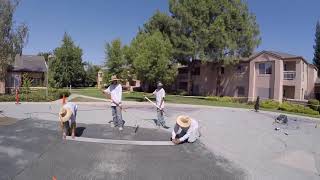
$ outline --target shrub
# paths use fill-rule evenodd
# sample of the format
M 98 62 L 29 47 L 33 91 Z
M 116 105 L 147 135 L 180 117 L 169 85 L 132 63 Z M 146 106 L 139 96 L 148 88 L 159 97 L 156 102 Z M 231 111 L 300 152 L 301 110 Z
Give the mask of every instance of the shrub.
M 306 107 L 302 105 L 294 104 L 287 102 L 283 102 L 279 107 L 278 109 L 284 111 L 300 113 L 312 115 L 319 115 L 319 112 L 312 109 L 308 107 Z
M 317 111 L 319 111 L 320 110 L 319 105 L 319 101 L 316 99 L 310 99 L 308 102 L 308 107 L 309 107 L 314 110 Z
M 26 102 L 38 102 L 53 101 L 62 98 L 64 94 L 67 98 L 70 94 L 70 93 L 68 90 L 64 89 L 51 89 L 50 88 L 48 97 L 46 97 L 46 90 L 43 89 L 39 90 L 34 90 L 29 93 L 23 93 L 19 94 L 19 101 Z M 0 98 L 0 102 L 11 102 L 16 101 L 15 94 L 8 94 L 6 95 L 1 95 Z
M 272 100 L 265 100 L 261 101 L 260 107 L 262 108 L 271 109 L 276 109 L 278 108 L 280 103 L 276 101 Z
M 216 96 L 209 96 L 204 98 L 207 100 L 212 101 L 227 102 L 237 102 L 237 100 L 235 98 L 227 96 L 220 97 Z
M 184 90 L 178 90 L 177 93 L 179 95 L 184 96 L 188 95 L 188 92 Z
M 71 93 L 70 92 L 69 90 L 63 89 L 59 89 L 57 92 L 56 97 L 61 98 L 64 96 L 67 97 L 69 97 Z

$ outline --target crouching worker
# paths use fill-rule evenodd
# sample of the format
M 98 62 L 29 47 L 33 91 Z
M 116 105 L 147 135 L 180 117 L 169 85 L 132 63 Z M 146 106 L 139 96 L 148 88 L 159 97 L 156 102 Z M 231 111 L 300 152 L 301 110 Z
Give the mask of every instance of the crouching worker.
M 179 144 L 187 142 L 192 143 L 196 141 L 200 136 L 199 127 L 199 125 L 197 121 L 187 116 L 178 116 L 176 120 L 176 123 L 172 132 L 172 137 L 171 139 L 174 144 Z
M 63 135 L 63 139 L 66 139 L 66 136 L 71 134 L 72 138 L 75 138 L 76 124 L 76 119 L 78 106 L 75 104 L 71 102 L 68 102 L 62 107 L 59 113 L 59 117 L 61 124 L 62 131 Z M 72 124 L 69 124 L 69 120 L 70 122 Z M 70 128 L 71 125 L 71 130 Z

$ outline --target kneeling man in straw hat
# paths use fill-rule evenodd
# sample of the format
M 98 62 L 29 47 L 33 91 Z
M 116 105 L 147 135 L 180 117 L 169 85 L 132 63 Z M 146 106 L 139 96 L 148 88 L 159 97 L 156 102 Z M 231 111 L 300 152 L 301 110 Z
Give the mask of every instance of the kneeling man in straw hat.
M 171 139 L 174 144 L 178 144 L 186 142 L 190 142 L 190 143 L 194 142 L 200 137 L 199 126 L 198 122 L 195 120 L 187 116 L 181 116 L 183 115 L 179 116 L 178 116 L 176 120 L 176 123 L 172 132 L 172 139 Z
M 63 139 L 66 139 L 66 136 L 69 135 L 70 135 L 70 129 L 69 120 L 71 123 L 71 134 L 73 139 L 75 137 L 76 123 L 76 119 L 78 106 L 75 104 L 71 102 L 68 102 L 62 107 L 59 113 L 59 118 L 61 122 L 61 126 L 63 135 Z
M 124 122 L 122 118 L 122 102 L 121 104 L 122 96 L 122 87 L 120 83 L 119 82 L 120 79 L 117 78 L 117 76 L 113 75 L 110 80 L 111 84 L 107 89 L 102 92 L 107 95 L 110 96 L 111 101 L 111 105 L 113 120 L 111 123 L 111 127 L 119 127 L 119 130 L 122 131 L 123 129 Z

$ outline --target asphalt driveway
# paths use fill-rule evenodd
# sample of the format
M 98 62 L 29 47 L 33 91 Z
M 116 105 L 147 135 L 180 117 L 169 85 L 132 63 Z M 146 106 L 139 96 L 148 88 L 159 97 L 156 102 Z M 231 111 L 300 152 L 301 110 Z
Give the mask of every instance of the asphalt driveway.
M 214 155 L 200 142 L 193 144 L 186 144 L 179 146 L 147 146 L 125 145 L 102 144 L 89 142 L 63 141 L 58 133 L 58 123 L 53 121 L 45 121 L 41 120 L 25 119 L 16 122 L 10 125 L 6 125 L 0 126 L 0 179 L 50 179 L 54 176 L 58 179 L 64 180 L 73 179 L 77 180 L 86 179 L 127 179 L 152 180 L 163 179 L 168 180 L 185 179 L 241 179 L 245 177 L 245 173 L 226 159 Z M 96 125 L 78 124 L 78 134 L 85 137 L 145 141 L 166 141 L 171 136 L 168 132 L 161 130 L 155 130 L 140 128 L 137 133 L 134 133 L 134 128 L 126 127 L 122 134 L 117 130 L 112 129 L 107 125 Z

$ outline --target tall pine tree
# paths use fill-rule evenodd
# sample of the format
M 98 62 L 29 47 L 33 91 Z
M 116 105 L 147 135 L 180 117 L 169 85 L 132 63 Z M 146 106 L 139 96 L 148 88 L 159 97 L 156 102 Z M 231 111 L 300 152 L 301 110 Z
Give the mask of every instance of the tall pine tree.
M 313 64 L 319 69 L 320 69 L 320 23 L 318 20 L 316 27 L 315 39 L 314 52 Z M 320 75 L 320 71 L 318 71 L 318 76 Z

